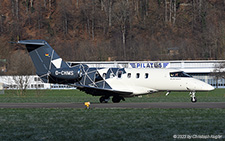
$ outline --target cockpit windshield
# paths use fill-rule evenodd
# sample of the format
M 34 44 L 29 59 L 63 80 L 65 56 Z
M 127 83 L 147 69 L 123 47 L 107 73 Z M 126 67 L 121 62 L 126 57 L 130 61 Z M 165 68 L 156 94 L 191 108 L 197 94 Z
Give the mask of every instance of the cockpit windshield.
M 170 77 L 191 77 L 191 76 L 187 74 L 182 71 L 178 71 L 180 72 L 172 72 L 170 73 Z

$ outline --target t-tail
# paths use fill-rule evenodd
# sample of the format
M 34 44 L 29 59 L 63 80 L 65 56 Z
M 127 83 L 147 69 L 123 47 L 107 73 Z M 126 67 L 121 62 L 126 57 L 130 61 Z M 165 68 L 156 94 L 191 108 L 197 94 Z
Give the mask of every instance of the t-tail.
M 49 83 L 56 83 L 63 84 L 74 83 L 80 80 L 82 73 L 81 65 L 77 65 L 73 67 L 71 67 L 65 62 L 59 56 L 47 42 L 43 40 L 23 40 L 16 43 L 25 45 L 28 52 L 34 64 L 36 71 L 36 73 L 44 82 Z

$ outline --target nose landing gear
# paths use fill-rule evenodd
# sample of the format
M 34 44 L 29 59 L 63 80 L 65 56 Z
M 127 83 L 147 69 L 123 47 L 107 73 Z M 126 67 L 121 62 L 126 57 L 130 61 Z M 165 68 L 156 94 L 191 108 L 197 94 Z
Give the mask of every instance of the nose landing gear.
M 193 103 L 197 102 L 197 98 L 195 97 L 195 93 L 197 92 L 190 92 L 191 102 L 193 102 Z

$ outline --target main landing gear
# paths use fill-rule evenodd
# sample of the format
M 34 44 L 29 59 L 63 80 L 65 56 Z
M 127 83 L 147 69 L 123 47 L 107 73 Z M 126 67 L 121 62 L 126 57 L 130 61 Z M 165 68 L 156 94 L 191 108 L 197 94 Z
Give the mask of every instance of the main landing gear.
M 195 93 L 197 92 L 190 92 L 191 102 L 193 102 L 193 103 L 197 102 L 197 98 L 195 97 Z
M 118 96 L 113 96 L 112 101 L 114 103 L 119 103 L 122 99 L 124 101 L 126 100 L 122 97 Z
M 102 96 L 102 98 L 101 96 L 99 100 L 101 104 L 102 103 L 108 103 L 108 102 L 110 99 L 111 98 L 107 96 L 106 98 L 106 96 Z
M 112 101 L 114 103 L 118 103 L 122 100 L 125 101 L 125 99 L 123 97 L 119 96 L 113 96 Z M 111 98 L 107 96 L 106 98 L 106 96 L 102 96 L 102 98 L 101 96 L 99 100 L 101 104 L 102 103 L 108 103 L 108 102 L 110 99 Z

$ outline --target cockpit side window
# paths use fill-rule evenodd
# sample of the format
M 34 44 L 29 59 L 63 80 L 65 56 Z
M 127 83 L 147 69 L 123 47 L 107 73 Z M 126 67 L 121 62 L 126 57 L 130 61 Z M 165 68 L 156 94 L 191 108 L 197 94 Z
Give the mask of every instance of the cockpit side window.
M 191 77 L 191 76 L 187 74 L 182 71 L 178 72 L 172 72 L 170 73 L 170 77 Z

